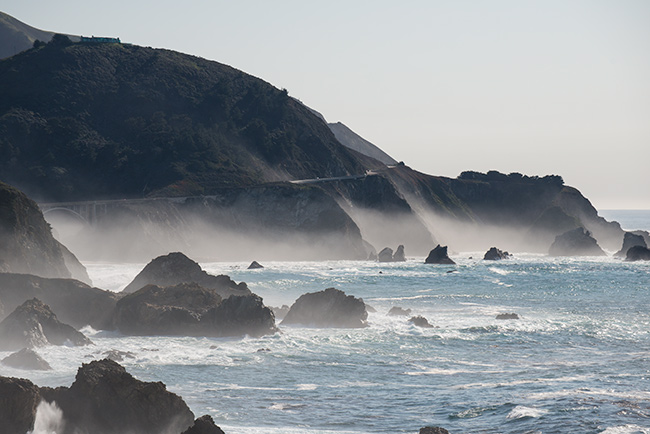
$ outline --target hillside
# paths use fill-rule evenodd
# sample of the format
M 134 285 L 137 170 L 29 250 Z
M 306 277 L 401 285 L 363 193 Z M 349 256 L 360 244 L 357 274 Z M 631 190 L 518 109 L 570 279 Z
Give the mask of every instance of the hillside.
M 335 136 L 343 145 L 360 153 L 371 157 L 388 165 L 392 165 L 398 163 L 396 161 L 382 150 L 373 144 L 357 134 L 341 122 L 337 122 L 335 123 L 329 123 L 328 126 Z
M 71 43 L 67 38 L 58 36 L 45 46 L 34 48 L 0 62 L 0 179 L 17 186 L 36 199 L 55 200 L 73 200 L 102 197 L 183 196 L 209 193 L 218 188 L 309 178 L 342 176 L 361 173 L 382 164 L 341 145 L 324 123 L 284 91 L 226 65 L 175 52 L 123 44 L 93 44 Z
M 49 42 L 55 33 L 37 29 L 22 22 L 5 13 L 0 12 L 0 60 L 14 55 L 33 47 L 35 41 Z M 70 36 L 73 39 L 78 39 L 78 37 Z

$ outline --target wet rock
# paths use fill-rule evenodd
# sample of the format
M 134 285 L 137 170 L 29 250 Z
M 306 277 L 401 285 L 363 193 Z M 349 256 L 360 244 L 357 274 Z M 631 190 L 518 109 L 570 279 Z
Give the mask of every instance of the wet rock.
M 505 259 L 509 258 L 511 255 L 506 251 L 502 251 L 499 249 L 495 247 L 491 247 L 485 254 L 483 259 L 486 260 L 491 260 L 493 261 Z
M 420 429 L 419 434 L 449 434 L 449 433 L 446 429 L 439 427 L 425 427 Z
M 366 326 L 367 313 L 365 305 L 362 299 L 346 295 L 343 291 L 333 288 L 328 288 L 319 292 L 302 294 L 291 307 L 281 324 L 286 325 L 297 324 L 306 326 L 323 327 L 358 328 Z
M 520 319 L 519 315 L 515 313 L 504 313 L 496 315 L 496 319 L 499 320 L 516 320 Z
M 650 261 L 650 249 L 642 246 L 634 246 L 627 250 L 625 261 L 639 261 L 641 260 L 646 261 Z
M 380 251 L 378 255 L 378 261 L 381 262 L 393 262 L 393 251 L 390 247 L 386 247 Z
M 622 246 L 621 250 L 614 254 L 614 256 L 619 257 L 626 257 L 628 250 L 632 247 L 637 246 L 648 247 L 643 236 L 639 234 L 637 234 L 630 232 L 625 232 Z
M 214 289 L 223 299 L 233 295 L 247 295 L 252 293 L 244 282 L 237 284 L 226 275 L 213 276 L 201 269 L 200 265 L 180 252 L 175 252 L 164 256 L 157 257 L 148 264 L 122 292 L 127 293 L 133 293 L 150 284 L 162 287 L 177 285 L 183 283 L 196 283 L 207 289 Z
M 438 245 L 432 250 L 431 250 L 428 256 L 425 260 L 425 263 L 430 264 L 456 264 L 453 260 L 449 258 L 447 251 L 447 246 L 442 246 Z
M 57 315 L 60 321 L 69 324 L 77 329 L 89 325 L 96 329 L 111 329 L 111 316 L 118 297 L 115 293 L 92 287 L 77 280 L 71 279 L 63 279 L 43 278 L 31 275 L 21 274 L 0 274 L 0 297 L 6 315 L 11 312 L 26 301 L 33 298 L 37 298 L 47 304 Z
M 389 317 L 390 316 L 407 316 L 411 314 L 411 309 L 404 309 L 400 307 L 396 306 L 393 306 L 388 312 Z
M 50 308 L 38 299 L 34 298 L 25 302 L 15 310 L 0 323 L 0 350 L 14 350 L 22 348 L 33 348 L 49 344 L 58 345 L 71 344 L 76 346 L 87 345 L 92 343 L 89 339 L 69 325 L 60 322 Z
M 414 316 L 409 319 L 408 322 L 413 324 L 418 327 L 427 328 L 433 328 L 434 326 L 430 324 L 426 318 L 422 316 Z
M 404 245 L 399 245 L 393 256 L 393 261 L 398 262 L 404 262 L 406 261 Z
M 19 351 L 8 356 L 2 359 L 2 364 L 16 369 L 33 370 L 50 370 L 52 369 L 48 362 L 41 357 L 30 348 L 24 348 Z
M 196 419 L 192 427 L 182 433 L 183 434 L 225 434 L 214 422 L 211 416 L 205 415 L 201 417 Z
M 549 255 L 554 256 L 606 256 L 606 253 L 601 249 L 596 240 L 592 237 L 590 232 L 580 227 L 557 236 L 554 241 L 549 250 Z
M 123 351 L 112 349 L 108 351 L 105 351 L 103 354 L 106 359 L 109 359 L 116 362 L 120 362 L 127 358 L 133 359 L 136 356 L 131 352 L 127 351 Z
M 8 434 L 12 433 L 23 434 L 33 429 L 36 411 L 38 405 L 41 399 L 39 388 L 29 380 L 16 378 L 0 377 L 0 423 L 1 431 Z
M 264 268 L 263 266 L 256 261 L 253 261 L 248 267 L 248 269 L 259 269 Z
M 256 295 L 232 296 L 222 300 L 216 290 L 202 287 L 195 283 L 183 283 L 174 286 L 164 287 L 149 285 L 119 300 L 114 311 L 114 326 L 123 333 L 131 335 L 221 336 L 237 336 L 248 335 L 259 336 L 276 332 L 274 315 L 270 309 L 263 305 L 261 298 Z

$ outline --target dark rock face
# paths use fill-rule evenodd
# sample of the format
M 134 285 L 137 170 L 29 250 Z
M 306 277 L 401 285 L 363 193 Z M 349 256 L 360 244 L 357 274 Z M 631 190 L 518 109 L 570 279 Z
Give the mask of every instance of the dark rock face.
M 585 231 L 585 228 L 580 227 L 564 233 L 556 237 L 554 242 L 549 249 L 549 255 L 554 256 L 605 256 L 606 254 L 600 247 L 589 231 Z
M 41 357 L 31 349 L 27 348 L 24 348 L 19 351 L 8 356 L 2 359 L 2 364 L 18 369 L 31 370 L 52 370 L 51 366 Z
M 62 322 L 69 324 L 76 328 L 80 328 L 89 325 L 96 329 L 107 329 L 111 327 L 111 317 L 117 298 L 116 294 L 109 291 L 93 288 L 82 282 L 71 279 L 55 279 L 41 278 L 36 276 L 19 274 L 0 274 L 0 300 L 6 315 L 31 298 L 37 298 L 47 304 Z
M 13 350 L 26 347 L 30 348 L 42 346 L 49 344 L 62 345 L 68 342 L 78 346 L 91 344 L 92 342 L 82 334 L 69 325 L 60 322 L 50 308 L 39 300 L 35 298 L 27 301 L 8 316 L 0 324 L 0 349 L 7 350 Z
M 114 326 L 123 333 L 133 335 L 171 335 L 194 336 L 239 336 L 247 334 L 257 336 L 276 332 L 273 312 L 263 305 L 261 298 L 255 295 L 233 296 L 223 300 L 215 290 L 202 287 L 195 283 L 183 283 L 181 284 L 162 288 L 154 285 L 148 285 L 134 293 L 126 296 L 117 302 L 114 313 Z
M 404 309 L 400 307 L 396 306 L 393 306 L 388 312 L 389 317 L 390 316 L 407 316 L 411 314 L 411 309 Z
M 0 377 L 0 425 L 3 433 L 14 433 L 23 434 L 33 429 L 34 421 L 37 407 L 41 399 L 38 387 L 28 380 L 15 378 Z
M 182 253 L 176 252 L 163 256 L 157 257 L 148 264 L 122 292 L 127 293 L 132 293 L 150 284 L 163 287 L 194 282 L 205 288 L 214 289 L 223 299 L 233 295 L 247 295 L 252 293 L 244 282 L 237 284 L 225 275 L 213 276 L 202 270 L 199 264 L 193 261 Z
M 420 429 L 419 434 L 449 434 L 449 433 L 446 429 L 439 427 L 425 427 Z
M 194 423 L 194 416 L 183 400 L 178 396 L 166 390 L 166 386 L 160 382 L 143 382 L 136 379 L 117 363 L 107 359 L 84 364 L 78 371 L 75 381 L 69 388 L 61 387 L 56 389 L 42 388 L 41 393 L 47 402 L 55 401 L 63 412 L 63 416 L 66 422 L 64 434 L 70 434 L 78 432 L 86 433 L 119 434 L 125 433 L 154 434 L 166 433 L 170 434 L 181 433 Z
M 449 258 L 447 251 L 447 246 L 442 246 L 438 245 L 432 250 L 431 250 L 428 256 L 425 260 L 425 263 L 430 264 L 456 264 L 453 260 Z
M 512 319 L 516 320 L 520 319 L 519 315 L 515 313 L 505 313 L 501 314 L 498 314 L 496 317 L 497 320 L 508 320 Z
M 393 261 L 398 262 L 404 262 L 406 261 L 404 245 L 399 245 L 393 256 Z
M 378 254 L 378 261 L 381 262 L 392 262 L 393 260 L 393 250 L 388 247 L 383 248 Z
M 643 236 L 639 234 L 635 234 L 631 232 L 625 232 L 623 240 L 623 244 L 621 250 L 614 254 L 614 256 L 619 257 L 626 257 L 628 250 L 632 247 L 637 246 L 648 247 Z
M 627 254 L 625 260 L 628 261 L 637 261 L 641 260 L 646 261 L 650 261 L 650 249 L 640 246 L 634 246 L 627 250 Z
M 367 312 L 363 300 L 351 296 L 347 296 L 344 292 L 334 288 L 328 288 L 323 291 L 312 293 L 302 294 L 291 307 L 281 324 L 285 325 L 298 324 L 307 326 L 322 327 L 357 328 L 366 327 Z
M 225 434 L 214 422 L 211 416 L 205 415 L 201 417 L 196 419 L 193 426 L 181 434 Z
M 264 268 L 263 266 L 256 261 L 254 261 L 249 265 L 248 269 L 259 269 Z
M 485 254 L 483 259 L 486 260 L 491 260 L 493 261 L 505 259 L 509 258 L 511 255 L 506 251 L 502 251 L 499 249 L 495 247 L 491 247 Z
M 433 328 L 434 326 L 430 324 L 426 318 L 422 316 L 414 316 L 408 320 L 408 322 L 413 324 L 418 327 L 427 328 Z

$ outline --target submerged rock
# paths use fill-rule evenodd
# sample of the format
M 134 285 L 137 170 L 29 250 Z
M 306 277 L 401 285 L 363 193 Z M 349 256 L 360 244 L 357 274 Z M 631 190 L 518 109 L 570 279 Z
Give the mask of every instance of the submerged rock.
M 322 327 L 357 328 L 366 327 L 367 314 L 365 305 L 362 299 L 354 297 L 334 288 L 328 288 L 322 291 L 304 294 L 297 299 L 288 312 L 281 324 L 285 325 L 298 324 L 307 326 Z
M 396 306 L 393 306 L 388 312 L 389 317 L 390 316 L 407 316 L 411 314 L 411 309 L 404 309 L 400 307 Z
M 643 236 L 639 234 L 637 234 L 630 232 L 625 232 L 622 246 L 621 250 L 615 253 L 614 256 L 619 257 L 626 257 L 627 253 L 630 248 L 635 246 L 648 247 Z
M 428 256 L 425 260 L 425 263 L 430 264 L 456 264 L 453 260 L 449 258 L 447 251 L 447 246 L 442 246 L 438 245 L 432 250 L 431 250 Z
M 596 240 L 592 237 L 590 232 L 580 227 L 557 236 L 554 241 L 549 250 L 549 255 L 554 256 L 606 256 L 606 253 L 601 249 Z
M 259 269 L 264 268 L 263 266 L 256 261 L 253 261 L 248 267 L 248 269 Z
M 14 350 L 22 348 L 33 348 L 49 344 L 58 345 L 70 344 L 78 346 L 92 344 L 89 339 L 69 325 L 60 322 L 50 308 L 38 299 L 34 298 L 25 302 L 0 323 L 0 350 Z
M 2 359 L 2 364 L 18 369 L 31 370 L 50 370 L 52 369 L 48 362 L 31 349 L 29 348 L 24 348 L 19 351 L 8 356 Z
M 496 315 L 496 319 L 499 320 L 508 320 L 512 319 L 516 320 L 520 319 L 519 315 L 515 313 L 504 313 Z
M 123 293 L 133 293 L 150 284 L 164 287 L 193 282 L 200 285 L 204 288 L 213 289 L 224 299 L 232 295 L 250 295 L 250 291 L 244 281 L 238 284 L 225 275 L 213 276 L 201 269 L 200 265 L 180 252 L 175 252 L 164 256 L 160 256 L 151 261 L 135 278 L 131 283 L 124 288 Z
M 642 246 L 634 246 L 628 249 L 625 261 L 637 261 L 641 260 L 646 261 L 650 261 L 650 249 Z
M 509 258 L 511 255 L 506 251 L 502 251 L 499 249 L 495 247 L 491 247 L 485 254 L 483 259 L 486 260 L 493 260 L 493 261 L 505 259 Z
M 426 318 L 422 316 L 414 316 L 409 319 L 408 322 L 413 324 L 416 326 L 424 328 L 433 328 L 434 326 L 430 324 Z

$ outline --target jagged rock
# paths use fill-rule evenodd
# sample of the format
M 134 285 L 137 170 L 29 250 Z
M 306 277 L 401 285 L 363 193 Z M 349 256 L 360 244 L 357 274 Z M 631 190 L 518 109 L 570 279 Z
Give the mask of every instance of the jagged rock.
M 281 307 L 270 307 L 273 312 L 276 319 L 283 319 L 289 311 L 290 307 L 286 305 L 282 305 Z
M 621 250 L 614 254 L 614 256 L 619 257 L 626 257 L 628 250 L 632 247 L 637 246 L 648 247 L 643 236 L 639 234 L 637 234 L 630 232 L 625 232 L 622 246 Z
M 226 275 L 213 276 L 201 269 L 200 265 L 180 252 L 175 252 L 164 256 L 160 256 L 151 261 L 135 278 L 131 283 L 124 288 L 123 292 L 127 294 L 135 292 L 147 285 L 151 284 L 163 287 L 193 282 L 200 285 L 204 288 L 213 289 L 224 299 L 232 295 L 250 295 L 250 291 L 244 282 L 237 284 Z
M 485 254 L 483 259 L 486 260 L 493 260 L 493 261 L 505 259 L 509 258 L 511 255 L 506 251 L 502 251 L 499 249 L 495 247 L 491 247 Z
M 438 245 L 432 250 L 431 250 L 428 256 L 425 261 L 425 263 L 430 264 L 456 264 L 453 260 L 449 258 L 447 251 L 447 246 L 442 246 Z
M 409 319 L 408 322 L 413 324 L 416 326 L 424 328 L 433 328 L 434 326 L 430 324 L 426 318 L 422 316 L 414 316 Z
M 117 363 L 107 359 L 84 364 L 78 370 L 75 381 L 69 388 L 61 387 L 56 389 L 42 388 L 41 393 L 44 399 L 49 402 L 55 401 L 63 412 L 65 423 L 65 431 L 58 434 L 87 433 L 117 434 L 128 433 L 148 434 L 173 433 L 180 433 L 194 424 L 194 416 L 183 400 L 178 396 L 166 390 L 166 386 L 160 382 L 144 382 L 136 379 Z
M 77 280 L 44 278 L 30 275 L 16 274 L 0 274 L 0 297 L 6 315 L 31 298 L 37 298 L 47 304 L 56 313 L 59 320 L 76 328 L 80 328 L 89 325 L 96 329 L 106 329 L 111 327 L 111 315 L 118 297 L 115 293 L 91 287 Z
M 41 399 L 39 388 L 29 380 L 16 378 L 0 377 L 0 426 L 3 433 L 11 434 L 15 433 L 19 434 L 23 434 L 33 429 L 36 409 Z
M 520 319 L 519 315 L 515 313 L 502 313 L 504 314 L 500 314 L 496 315 L 496 319 L 499 320 L 508 320 L 513 319 L 515 320 Z
M 19 351 L 12 354 L 2 359 L 2 364 L 18 369 L 31 370 L 50 370 L 52 369 L 48 362 L 31 349 L 29 348 L 24 348 Z
M 26 347 L 31 348 L 49 344 L 60 345 L 68 343 L 79 346 L 93 343 L 82 334 L 69 325 L 60 322 L 50 308 L 39 300 L 35 298 L 25 302 L 0 323 L 0 350 L 14 350 Z
M 182 433 L 183 434 L 225 434 L 214 422 L 211 416 L 205 415 L 196 419 L 192 427 Z
M 131 352 L 127 351 L 123 351 L 112 349 L 111 350 L 105 351 L 103 354 L 104 357 L 108 359 L 112 360 L 116 362 L 120 362 L 124 360 L 126 358 L 135 358 L 135 355 Z
M 367 316 L 366 308 L 363 300 L 355 297 L 346 295 L 344 292 L 334 288 L 328 288 L 323 291 L 312 293 L 302 294 L 291 307 L 281 324 L 285 325 L 298 324 L 308 326 L 323 327 L 358 328 L 367 326 L 366 322 Z
M 390 247 L 386 247 L 380 251 L 378 255 L 378 261 L 381 262 L 392 262 L 393 260 L 393 251 Z
M 580 227 L 564 233 L 556 237 L 554 242 L 549 249 L 549 255 L 554 256 L 605 256 L 606 254 L 600 247 L 595 239 L 592 237 L 590 232 Z
M 263 266 L 256 261 L 254 261 L 249 265 L 248 269 L 259 269 L 264 268 Z
M 439 427 L 425 427 L 420 429 L 419 434 L 449 434 L 449 433 L 446 429 Z
M 116 305 L 114 313 L 114 326 L 123 333 L 131 335 L 170 335 L 193 336 L 238 336 L 246 334 L 258 336 L 276 332 L 273 312 L 263 305 L 261 298 L 255 295 L 233 296 L 222 299 L 216 290 L 202 287 L 195 283 L 183 283 L 174 286 L 164 287 L 149 285 L 120 299 Z
M 393 306 L 388 312 L 389 317 L 390 316 L 407 316 L 411 314 L 411 309 L 404 309 L 400 307 L 396 306 Z
M 398 262 L 404 262 L 406 261 L 404 245 L 399 245 L 393 256 L 393 261 Z
M 646 261 L 650 260 L 650 251 L 647 247 L 639 246 L 634 246 L 628 249 L 625 261 L 637 261 L 641 260 Z

